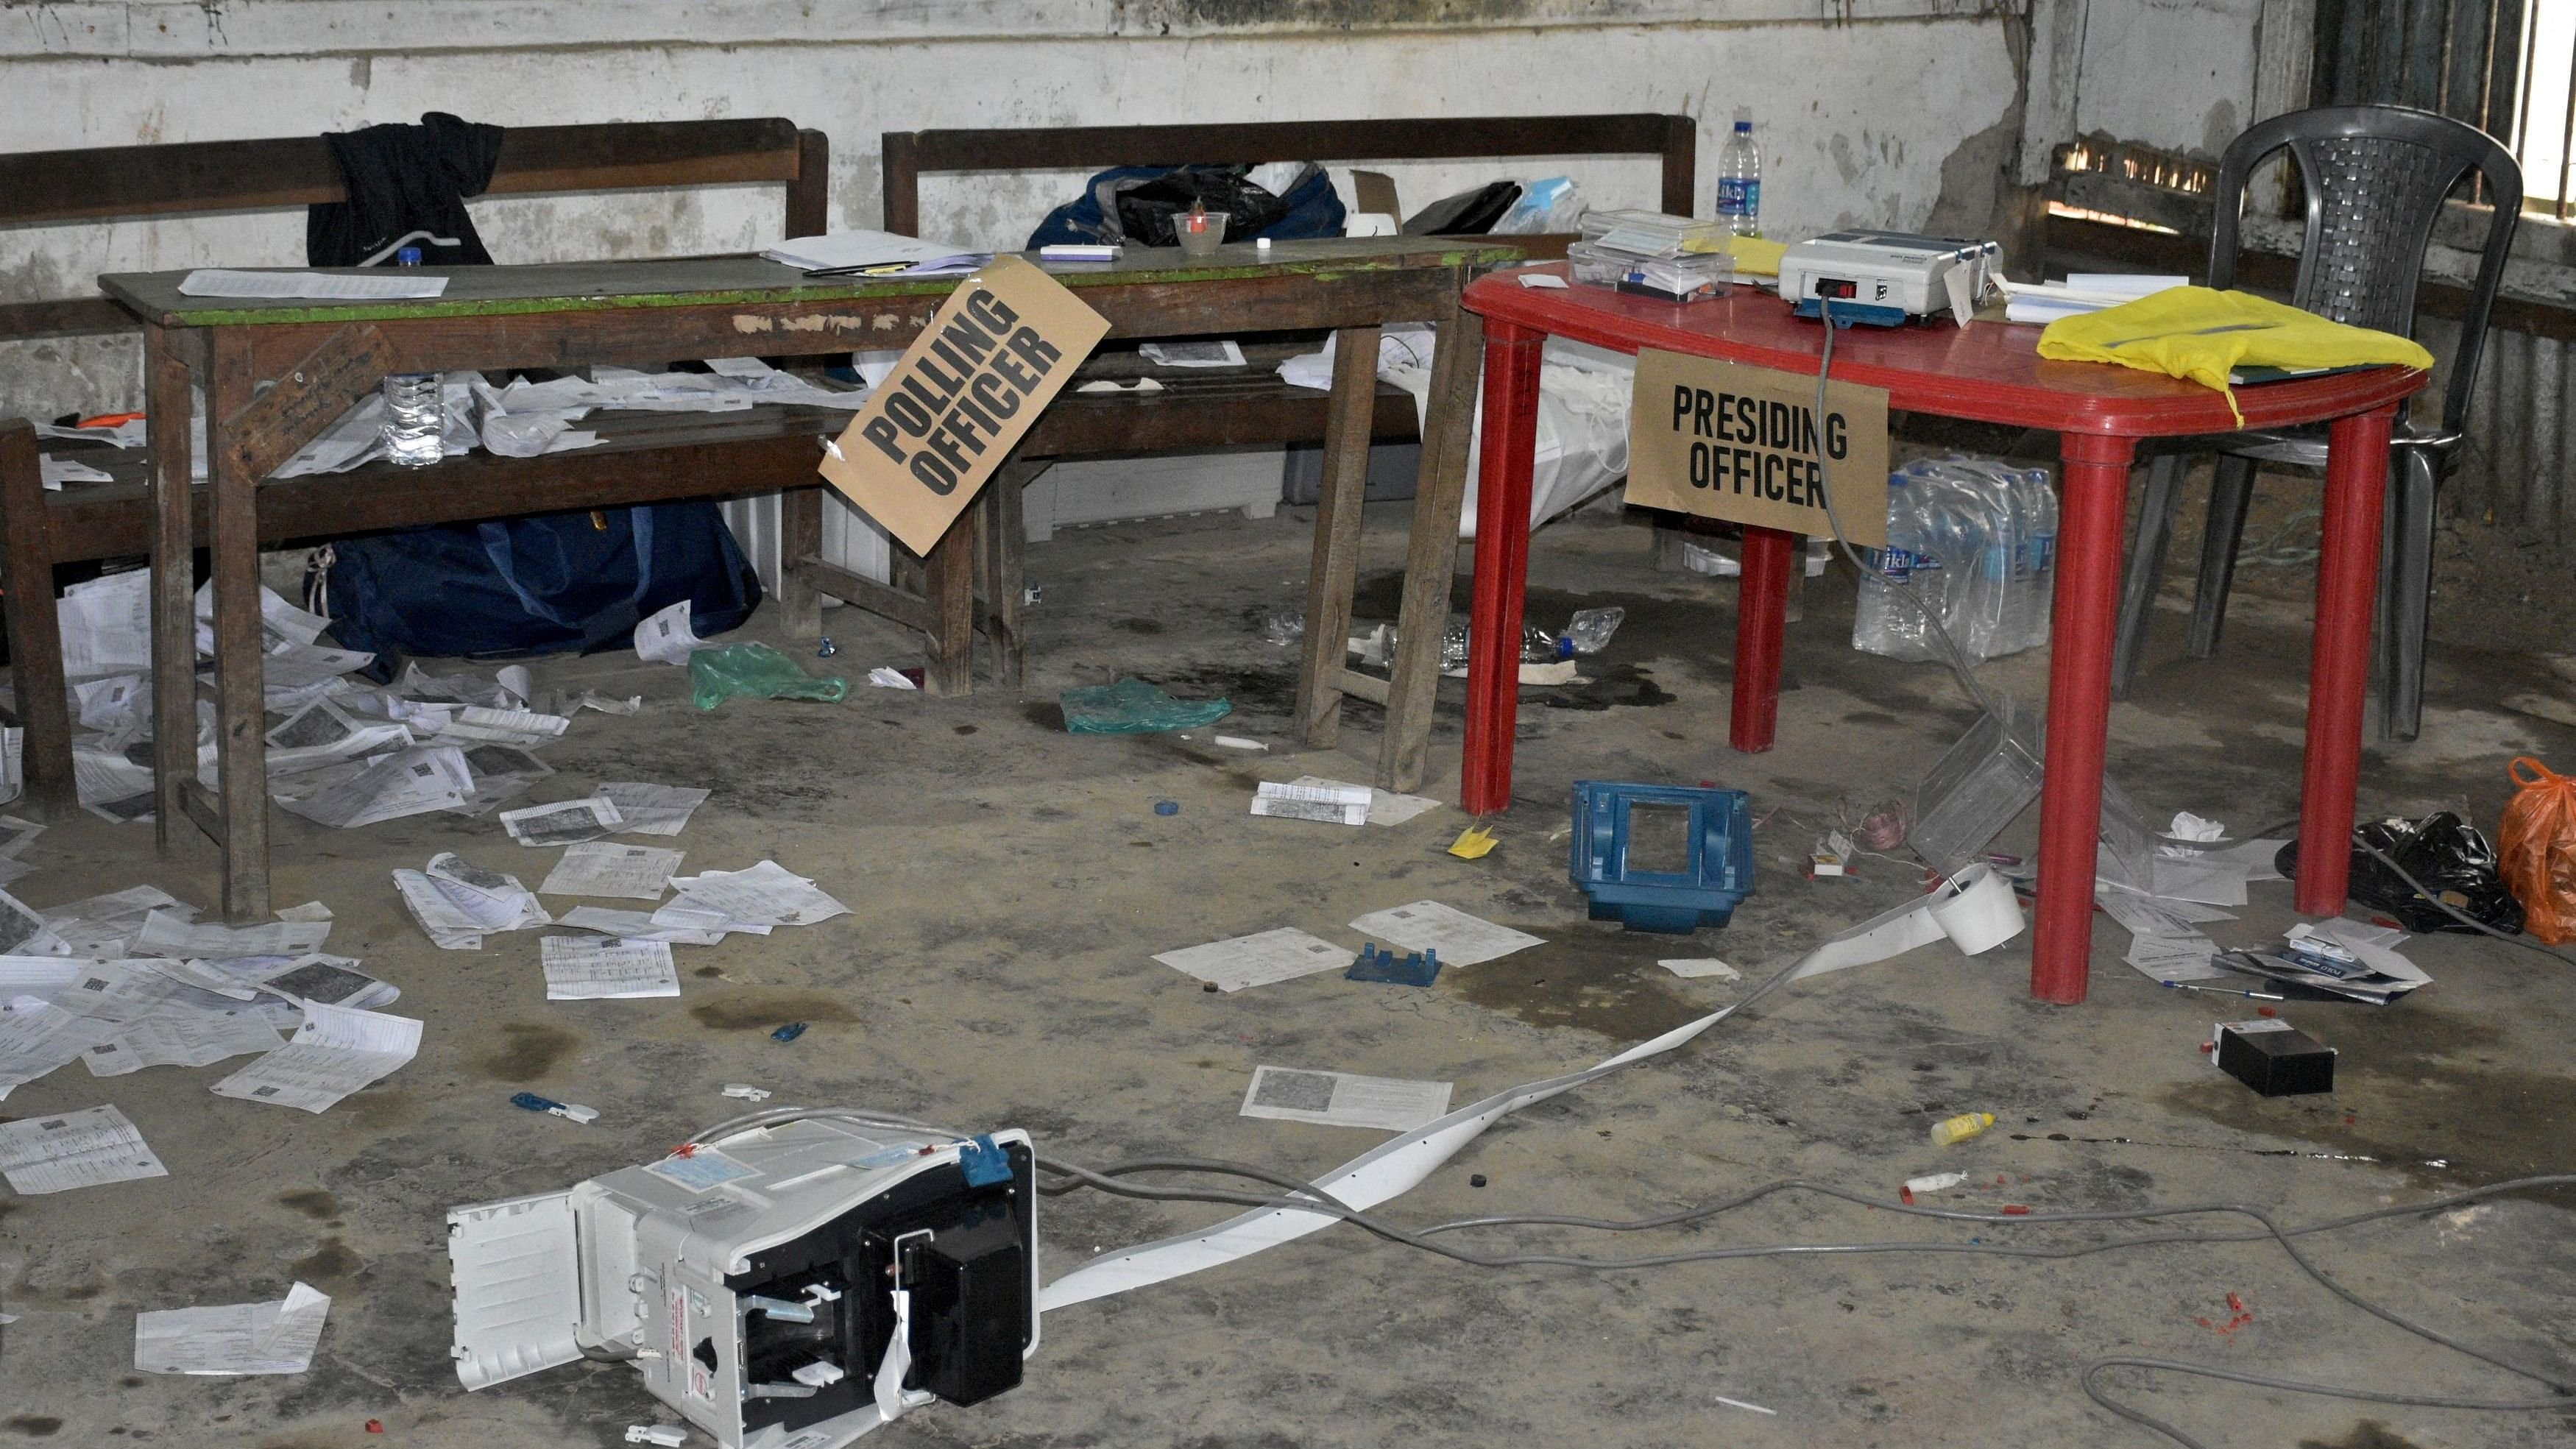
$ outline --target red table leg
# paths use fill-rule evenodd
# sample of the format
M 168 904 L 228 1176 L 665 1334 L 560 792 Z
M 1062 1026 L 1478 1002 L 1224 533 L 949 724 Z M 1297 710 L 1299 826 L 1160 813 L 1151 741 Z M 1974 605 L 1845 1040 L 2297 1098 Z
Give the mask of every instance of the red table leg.
M 1476 815 L 1500 813 L 1509 803 L 1529 536 L 1533 469 L 1543 332 L 1489 320 L 1485 328 L 1485 364 L 1468 683 L 1461 783 L 1461 808 Z
M 2080 1004 L 2086 997 L 2108 715 L 2129 469 L 2135 446 L 2134 439 L 2070 433 L 2064 436 L 2059 558 L 2056 572 L 2039 854 L 2039 889 L 2031 990 L 2037 999 L 2064 1004 Z
M 1786 610 L 1795 535 L 1779 530 L 1747 524 L 1743 531 L 1730 738 L 1730 745 L 1739 752 L 1756 753 L 1772 749 L 1775 739 Z
M 2299 839 L 2301 847 L 2295 893 L 2296 910 L 2309 915 L 2338 915 L 2346 905 L 2350 839 L 2353 823 L 2393 417 L 2393 409 L 2339 418 L 2331 424 L 2324 496 Z

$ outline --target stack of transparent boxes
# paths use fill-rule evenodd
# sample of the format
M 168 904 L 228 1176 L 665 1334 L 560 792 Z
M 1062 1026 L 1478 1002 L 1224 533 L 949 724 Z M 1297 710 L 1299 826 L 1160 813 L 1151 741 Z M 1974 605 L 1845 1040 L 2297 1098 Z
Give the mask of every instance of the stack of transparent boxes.
M 1569 275 L 1575 283 L 1600 286 L 1671 302 L 1693 302 L 1723 296 L 1731 289 L 1732 259 L 1727 249 L 1728 231 L 1723 223 L 1640 210 L 1595 210 L 1587 212 L 1581 222 L 1583 239 L 1568 247 Z

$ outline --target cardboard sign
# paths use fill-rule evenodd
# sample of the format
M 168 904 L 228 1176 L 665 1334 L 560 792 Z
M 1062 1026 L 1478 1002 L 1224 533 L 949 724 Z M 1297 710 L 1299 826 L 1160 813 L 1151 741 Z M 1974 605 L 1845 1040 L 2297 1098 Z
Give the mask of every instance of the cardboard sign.
M 1110 324 L 1040 269 L 1017 258 L 1003 255 L 960 285 L 857 414 L 818 468 L 828 482 L 917 555 L 927 555 L 1108 330 Z
M 1819 484 L 1819 450 L 1834 509 L 1853 545 L 1885 547 L 1889 493 L 1887 392 L 1840 381 L 1828 382 L 1826 416 L 1817 418 L 1815 376 L 1661 351 L 1640 350 L 1633 399 L 1626 503 L 1725 519 L 1816 537 L 1834 534 Z

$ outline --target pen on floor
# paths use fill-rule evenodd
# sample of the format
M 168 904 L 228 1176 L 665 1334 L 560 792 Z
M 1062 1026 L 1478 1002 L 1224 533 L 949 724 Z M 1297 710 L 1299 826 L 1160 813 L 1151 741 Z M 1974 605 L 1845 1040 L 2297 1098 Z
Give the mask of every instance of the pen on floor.
M 2196 986 L 2168 980 L 2159 983 L 2167 988 L 2236 996 L 2252 999 L 2272 1001 L 2283 1001 L 2288 999 L 2282 995 L 2242 990 Z

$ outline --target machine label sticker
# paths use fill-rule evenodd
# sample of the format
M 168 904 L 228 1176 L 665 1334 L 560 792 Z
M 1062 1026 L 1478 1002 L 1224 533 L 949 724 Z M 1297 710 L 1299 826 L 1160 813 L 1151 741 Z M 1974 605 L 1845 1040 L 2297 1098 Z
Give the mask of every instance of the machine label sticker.
M 713 1149 L 701 1148 L 690 1155 L 669 1157 L 647 1166 L 645 1170 L 695 1192 L 704 1192 L 733 1181 L 758 1175 L 758 1170 Z

